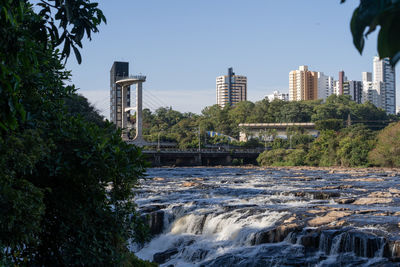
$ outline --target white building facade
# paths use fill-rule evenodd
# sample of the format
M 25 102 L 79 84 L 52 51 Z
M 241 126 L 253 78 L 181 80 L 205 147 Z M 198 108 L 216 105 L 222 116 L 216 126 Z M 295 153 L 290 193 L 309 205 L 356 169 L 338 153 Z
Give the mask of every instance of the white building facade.
M 388 58 L 381 59 L 380 61 L 379 57 L 374 57 L 373 62 L 373 79 L 375 90 L 379 93 L 380 97 L 380 107 L 384 109 L 388 114 L 396 114 L 396 96 L 395 75 L 395 71 L 393 67 L 392 67 Z
M 267 95 L 264 97 L 267 98 L 270 102 L 276 99 L 285 101 L 289 101 L 289 94 L 287 93 L 282 93 L 279 91 L 274 91 L 273 94 Z
M 325 101 L 327 97 L 328 97 L 334 93 L 334 85 L 335 81 L 334 81 L 333 77 L 325 75 L 324 74 L 323 72 L 317 72 L 318 82 L 318 99 L 322 99 Z

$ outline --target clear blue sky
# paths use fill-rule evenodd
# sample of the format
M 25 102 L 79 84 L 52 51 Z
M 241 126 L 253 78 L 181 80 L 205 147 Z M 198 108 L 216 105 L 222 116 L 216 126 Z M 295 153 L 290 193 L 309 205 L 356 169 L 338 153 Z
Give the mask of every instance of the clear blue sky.
M 353 11 L 359 1 L 351 0 L 341 5 L 339 0 L 200 0 L 149 0 L 143 1 L 121 0 L 100 0 L 99 5 L 107 18 L 107 24 L 100 27 L 100 32 L 93 36 L 92 42 L 84 42 L 83 63 L 79 66 L 72 55 L 66 67 L 72 70 L 72 81 L 86 97 L 108 116 L 109 110 L 109 72 L 113 61 L 129 61 L 131 73 L 142 73 L 147 75 L 147 81 L 143 86 L 160 100 L 148 100 L 149 107 L 162 103 L 180 111 L 189 111 L 198 113 L 206 106 L 215 104 L 215 77 L 226 73 L 228 67 L 232 66 L 237 74 L 248 76 L 248 99 L 252 101 L 258 100 L 275 90 L 288 91 L 288 73 L 302 65 L 308 65 L 311 70 L 320 71 L 337 78 L 339 70 L 344 70 L 348 79 L 361 80 L 361 71 L 372 71 L 372 58 L 376 53 L 376 33 L 370 36 L 362 56 L 356 50 L 353 45 L 349 27 L 349 22 Z

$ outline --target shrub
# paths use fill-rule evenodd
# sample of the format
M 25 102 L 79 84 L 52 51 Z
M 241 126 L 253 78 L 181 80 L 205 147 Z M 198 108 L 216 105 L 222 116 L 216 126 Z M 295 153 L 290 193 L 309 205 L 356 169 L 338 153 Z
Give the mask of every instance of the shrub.
M 339 146 L 337 151 L 337 155 L 341 165 L 346 167 L 357 166 L 365 166 L 369 165 L 368 158 L 368 154 L 374 146 L 375 142 L 375 134 L 364 126 L 362 125 L 359 125 L 344 129 L 339 136 Z
M 284 162 L 284 160 L 288 152 L 284 149 L 274 149 L 276 150 L 271 150 L 262 152 L 257 159 L 257 162 L 262 166 L 270 166 L 275 164 Z
M 305 160 L 307 153 L 307 152 L 302 149 L 293 149 L 295 150 L 290 150 L 288 154 L 285 159 L 286 164 L 290 166 L 298 166 L 305 165 Z
M 336 152 L 338 145 L 337 134 L 332 130 L 326 130 L 321 132 L 320 136 L 312 143 L 309 151 L 306 157 L 306 161 L 307 165 L 318 166 L 333 166 L 338 164 Z
M 381 166 L 392 167 L 400 167 L 400 121 L 389 125 L 380 132 L 377 137 L 377 143 L 375 148 L 370 152 L 368 157 L 370 162 L 375 165 Z

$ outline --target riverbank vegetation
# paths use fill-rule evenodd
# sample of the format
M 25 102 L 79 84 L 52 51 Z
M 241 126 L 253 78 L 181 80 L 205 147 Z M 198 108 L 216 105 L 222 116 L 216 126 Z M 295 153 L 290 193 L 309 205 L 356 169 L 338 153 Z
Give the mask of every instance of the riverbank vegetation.
M 146 164 L 139 149 L 122 141 L 119 131 L 110 123 L 103 121 L 85 99 L 77 95 L 74 87 L 65 85 L 71 74 L 65 68 L 65 61 L 73 50 L 78 62 L 82 61 L 79 51 L 85 36 L 90 39 L 92 34 L 98 31 L 98 26 L 106 20 L 97 4 L 82 0 L 72 1 L 39 1 L 35 7 L 28 1 L 0 0 L 0 212 L 0 266 L 144 266 L 150 264 L 138 260 L 128 249 L 129 242 L 141 242 L 147 238 L 147 230 L 135 210 L 132 190 L 143 175 Z
M 384 110 L 376 107 L 371 103 L 357 104 L 347 96 L 340 96 L 332 95 L 325 101 L 300 101 L 288 102 L 277 100 L 271 102 L 266 99 L 253 103 L 249 101 L 243 101 L 232 107 L 228 106 L 221 108 L 216 105 L 205 108 L 200 115 L 189 113 L 181 113 L 170 108 L 160 108 L 153 112 L 145 109 L 144 116 L 144 133 L 147 140 L 155 142 L 160 141 L 176 142 L 180 148 L 197 148 L 200 139 L 202 148 L 228 146 L 232 147 L 261 148 L 267 147 L 269 150 L 260 155 L 259 161 L 260 165 L 299 165 L 322 166 L 356 166 L 383 165 L 369 156 L 370 151 L 375 148 L 377 135 L 379 131 L 385 128 L 389 123 L 398 121 L 399 116 L 387 115 Z M 266 142 L 257 138 L 250 139 L 247 143 L 229 140 L 228 135 L 238 140 L 240 130 L 239 123 L 279 123 L 281 122 L 314 122 L 320 133 L 318 139 L 308 135 L 300 128 L 293 128 L 287 129 L 288 139 L 274 138 L 273 142 Z M 218 132 L 224 135 L 211 137 L 206 134 L 210 131 Z M 268 131 L 266 136 L 274 136 L 274 131 Z M 374 155 L 383 155 L 384 152 L 374 152 Z M 400 147 L 400 143 L 396 146 Z
M 203 148 L 224 146 L 227 150 L 235 147 L 256 148 L 268 148 L 258 159 L 259 165 L 289 166 L 298 166 L 302 165 L 315 166 L 398 166 L 395 159 L 389 159 L 396 156 L 396 148 L 400 148 L 400 141 L 387 135 L 395 135 L 396 126 L 388 125 L 399 120 L 398 116 L 386 114 L 384 110 L 375 107 L 370 101 L 359 105 L 346 96 L 331 95 L 327 100 L 287 102 L 276 100 L 271 102 L 266 99 L 253 103 L 249 101 L 241 102 L 232 107 L 228 106 L 221 108 L 216 105 L 205 108 L 200 115 L 189 113 L 181 113 L 170 108 L 160 108 L 153 112 L 145 109 L 144 116 L 144 133 L 147 139 L 154 142 L 162 141 L 176 142 L 180 148 L 197 148 L 199 139 Z M 320 133 L 317 138 L 307 135 L 302 129 L 293 127 L 287 130 L 288 139 L 274 138 L 272 142 L 254 138 L 246 142 L 229 140 L 228 136 L 238 139 L 240 130 L 239 123 L 279 123 L 282 122 L 314 122 Z M 218 132 L 224 135 L 211 137 L 206 134 L 210 131 Z M 270 131 L 265 134 L 274 137 L 274 132 Z M 385 138 L 392 140 L 390 144 Z

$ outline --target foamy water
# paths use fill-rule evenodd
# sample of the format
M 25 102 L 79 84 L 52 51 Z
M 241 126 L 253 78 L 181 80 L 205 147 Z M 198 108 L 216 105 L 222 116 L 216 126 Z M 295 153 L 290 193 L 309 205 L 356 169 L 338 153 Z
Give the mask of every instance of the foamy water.
M 148 179 L 144 180 L 135 200 L 141 210 L 157 210 L 163 213 L 162 232 L 142 247 L 136 249 L 135 253 L 140 258 L 152 261 L 158 256 L 163 258 L 161 266 L 274 266 L 297 264 L 308 264 L 305 266 L 334 266 L 339 260 L 343 266 L 352 266 L 357 263 L 361 266 L 372 266 L 387 261 L 379 251 L 372 259 L 362 259 L 350 253 L 342 254 L 344 243 L 351 244 L 352 234 L 342 233 L 329 238 L 329 233 L 321 236 L 321 241 L 315 253 L 308 252 L 301 244 L 301 236 L 306 234 L 307 229 L 302 233 L 292 233 L 283 242 L 266 244 L 254 244 L 255 236 L 261 232 L 272 229 L 294 214 L 300 214 L 317 206 L 342 207 L 357 209 L 371 208 L 370 206 L 338 205 L 332 198 L 322 199 L 312 194 L 321 187 L 351 185 L 344 189 L 333 189 L 328 191 L 348 197 L 360 194 L 359 188 L 365 189 L 361 194 L 365 195 L 373 190 L 399 186 L 399 177 L 394 177 L 385 184 L 376 182 L 365 183 L 351 180 L 352 176 L 347 174 L 329 174 L 325 171 L 264 170 L 260 169 L 222 168 L 155 168 L 148 171 Z M 375 224 L 357 223 L 360 231 L 369 231 L 373 228 L 386 228 Z M 399 211 L 398 205 L 374 205 L 374 208 Z M 354 216 L 355 221 L 367 218 L 362 215 Z M 376 247 L 384 249 L 378 239 Z M 377 174 L 368 174 L 369 177 L 378 177 Z

